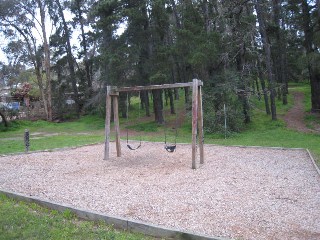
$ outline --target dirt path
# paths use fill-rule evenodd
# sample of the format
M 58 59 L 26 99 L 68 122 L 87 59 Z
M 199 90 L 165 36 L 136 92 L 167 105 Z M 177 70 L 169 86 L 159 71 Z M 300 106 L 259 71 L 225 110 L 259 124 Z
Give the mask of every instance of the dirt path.
M 320 133 L 320 129 L 311 129 L 306 126 L 304 122 L 304 118 L 305 114 L 303 103 L 304 95 L 302 92 L 293 92 L 294 100 L 294 106 L 288 112 L 284 117 L 285 122 L 287 123 L 287 127 L 301 132 L 308 133 Z

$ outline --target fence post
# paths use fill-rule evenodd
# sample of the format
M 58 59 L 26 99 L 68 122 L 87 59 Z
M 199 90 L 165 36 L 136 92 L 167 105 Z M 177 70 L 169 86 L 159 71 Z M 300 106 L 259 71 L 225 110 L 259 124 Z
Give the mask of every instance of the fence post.
M 24 137 L 25 149 L 26 154 L 29 150 L 30 145 L 30 141 L 29 130 L 27 129 L 25 129 Z

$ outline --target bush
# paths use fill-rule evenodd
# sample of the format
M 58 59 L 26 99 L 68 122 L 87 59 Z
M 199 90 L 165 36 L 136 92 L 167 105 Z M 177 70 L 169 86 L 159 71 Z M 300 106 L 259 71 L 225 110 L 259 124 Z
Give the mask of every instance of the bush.
M 205 131 L 209 133 L 225 133 L 225 116 L 226 118 L 227 133 L 240 132 L 244 128 L 244 124 L 243 101 L 237 94 L 236 88 L 239 84 L 240 80 L 236 73 L 232 72 L 225 72 L 218 75 L 209 82 L 210 83 L 205 84 L 204 89 L 203 103 L 204 113 L 204 121 Z M 224 111 L 224 106 L 226 106 L 226 114 Z

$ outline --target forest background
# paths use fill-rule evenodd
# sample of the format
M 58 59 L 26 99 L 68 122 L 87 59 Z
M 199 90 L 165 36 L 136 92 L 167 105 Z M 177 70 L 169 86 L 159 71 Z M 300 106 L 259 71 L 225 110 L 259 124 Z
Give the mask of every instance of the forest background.
M 75 118 L 88 113 L 98 113 L 104 116 L 105 92 L 107 85 L 126 86 L 189 82 L 194 78 L 204 81 L 204 118 L 205 130 L 210 133 L 222 131 L 224 127 L 224 107 L 227 106 L 228 132 L 240 132 L 252 119 L 252 98 L 264 101 L 264 110 L 271 120 L 277 120 L 276 100 L 287 104 L 288 82 L 309 82 L 311 90 L 311 112 L 320 112 L 320 1 L 294 0 L 289 1 L 275 0 L 242 0 L 230 1 L 208 0 L 199 1 L 191 0 L 180 1 L 174 0 L 121 0 L 117 1 L 109 0 L 28 0 L 24 1 L 10 0 L 0 0 L 0 30 L 6 41 L 2 48 L 8 60 L 0 64 L 0 87 L 10 86 L 13 95 L 22 98 L 39 99 L 43 104 L 46 120 L 51 121 L 58 119 L 63 120 L 70 116 L 69 103 L 74 105 L 72 114 Z M 164 93 L 157 91 L 140 93 L 141 107 L 147 116 L 151 115 L 150 106 L 154 106 L 155 122 L 164 124 L 163 109 L 163 94 L 169 102 L 171 114 L 175 113 L 174 100 L 179 98 L 179 92 L 169 90 Z M 126 117 L 126 96 L 120 96 L 120 107 L 122 117 Z M 188 96 L 187 88 L 184 96 Z

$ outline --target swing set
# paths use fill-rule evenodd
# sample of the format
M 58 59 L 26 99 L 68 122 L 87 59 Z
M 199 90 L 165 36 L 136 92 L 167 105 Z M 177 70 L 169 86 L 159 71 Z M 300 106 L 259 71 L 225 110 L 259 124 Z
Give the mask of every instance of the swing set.
M 136 150 L 140 148 L 142 144 L 142 138 L 140 134 L 139 138 L 140 140 L 138 146 L 134 147 L 133 146 L 129 144 L 129 128 L 128 130 L 129 122 L 129 94 L 127 91 L 126 100 L 126 126 L 127 124 L 126 131 L 126 141 L 128 149 L 132 150 Z M 178 128 L 177 123 L 177 116 L 176 114 L 175 129 L 174 144 L 169 144 L 167 140 L 167 128 L 165 125 L 164 132 L 164 138 L 165 136 L 164 145 L 165 143 L 164 149 L 168 152 L 173 153 L 176 149 L 176 142 L 178 133 L 177 128 Z M 139 103 L 138 114 L 138 119 L 140 119 L 140 113 L 141 109 L 140 107 L 141 105 Z M 138 97 L 140 100 L 140 93 L 139 91 L 139 97 Z M 164 112 L 162 108 L 163 114 L 164 116 Z
M 128 122 L 128 116 L 129 100 L 128 93 L 133 92 L 139 92 L 139 97 L 141 91 L 158 90 L 180 88 L 184 88 L 188 87 L 192 88 L 192 169 L 196 169 L 196 158 L 197 146 L 198 144 L 200 155 L 200 164 L 204 163 L 203 131 L 203 121 L 202 98 L 202 90 L 203 82 L 194 78 L 192 82 L 185 83 L 181 83 L 157 85 L 142 86 L 130 87 L 125 87 L 107 86 L 106 101 L 106 111 L 105 134 L 105 139 L 104 160 L 109 160 L 110 144 L 110 129 L 111 113 L 112 109 L 111 104 L 113 104 L 113 110 L 115 133 L 115 137 L 117 157 L 121 157 L 120 131 L 118 107 L 119 97 L 120 92 L 127 92 L 127 124 Z M 171 153 L 176 150 L 177 126 L 175 128 L 175 139 L 174 144 L 169 144 L 167 141 L 167 134 L 165 130 L 165 150 Z M 127 140 L 126 138 L 127 147 L 131 150 L 136 150 L 140 148 L 142 143 L 141 140 L 141 135 L 139 145 L 135 147 L 129 144 L 129 135 L 127 127 Z M 139 106 L 139 117 L 140 115 L 140 104 Z

